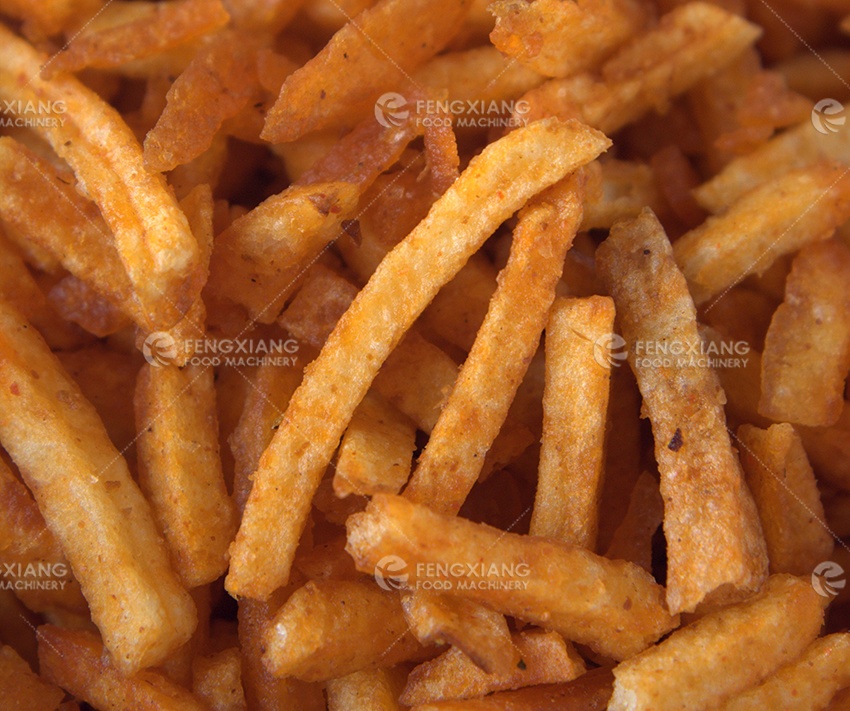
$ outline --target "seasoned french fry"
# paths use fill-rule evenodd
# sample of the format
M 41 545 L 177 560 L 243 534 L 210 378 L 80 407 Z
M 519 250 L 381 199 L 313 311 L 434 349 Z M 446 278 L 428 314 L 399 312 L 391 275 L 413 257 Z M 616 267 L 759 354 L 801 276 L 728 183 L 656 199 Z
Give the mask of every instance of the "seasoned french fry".
M 485 149 L 434 206 L 428 216 L 384 261 L 342 318 L 290 402 L 283 423 L 262 458 L 232 552 L 226 589 L 233 594 L 263 598 L 287 579 L 297 541 L 309 511 L 309 503 L 344 428 L 386 358 L 430 300 L 504 219 L 525 203 L 529 197 L 595 157 L 607 144 L 607 139 L 580 124 L 546 120 L 515 131 Z M 463 214 L 476 217 L 458 224 L 459 208 L 464 200 Z M 282 522 L 277 512 L 282 505 L 292 514 Z M 362 368 L 359 378 L 349 379 L 356 362 Z M 501 178 L 506 172 L 517 176 L 508 186 Z M 419 265 L 429 265 L 428 275 L 417 276 Z M 402 292 L 405 299 L 387 299 Z
M 748 485 L 756 502 L 765 536 L 771 572 L 806 576 L 820 562 L 828 559 L 834 546 L 832 536 L 825 523 L 825 517 L 816 482 L 800 439 L 790 424 L 776 424 L 765 430 L 749 425 L 743 425 L 738 429 L 737 442 Z
M 65 695 L 62 690 L 38 677 L 12 647 L 3 645 L 0 649 L 0 693 L 3 699 L 3 703 L 6 709 L 36 711 L 55 711 Z
M 358 711 L 362 709 L 369 709 L 373 711 L 399 711 L 400 707 L 397 701 L 399 682 L 399 673 L 391 669 L 369 669 L 355 672 L 341 678 L 329 680 L 326 685 L 328 696 L 328 711 Z
M 244 693 L 241 681 L 241 661 L 239 648 L 231 647 L 211 656 L 196 657 L 193 664 L 193 680 L 192 687 L 194 694 L 207 703 L 211 711 L 247 711 Z
M 402 498 L 378 493 L 364 512 L 348 518 L 348 549 L 359 570 L 371 572 L 385 555 L 396 556 L 405 562 L 406 586 L 449 584 L 451 592 L 510 615 L 542 625 L 611 658 L 628 658 L 677 625 L 678 618 L 670 615 L 663 604 L 663 591 L 644 570 L 628 562 L 607 560 L 588 551 L 555 541 L 512 534 L 462 519 L 439 514 Z M 604 631 L 610 624 L 621 630 L 615 638 Z
M 850 249 L 835 239 L 803 248 L 795 259 L 786 283 L 785 300 L 775 312 L 766 336 L 762 357 L 761 394 L 758 407 L 759 413 L 774 420 L 790 422 L 810 426 L 829 426 L 837 422 L 844 404 L 844 383 L 850 368 L 850 323 L 847 319 L 850 302 Z
M 715 706 L 763 680 L 777 668 L 796 659 L 816 637 L 823 621 L 822 601 L 809 582 L 786 575 L 775 575 L 770 578 L 760 593 L 745 602 L 712 613 L 675 632 L 663 642 L 624 662 L 614 669 L 614 691 L 608 708 L 614 711 L 653 709 L 657 710 Z
M 0 353 L 4 366 L 0 372 L 0 413 L 0 440 L 20 468 L 50 528 L 61 545 L 88 602 L 91 613 L 118 668 L 128 673 L 159 662 L 189 638 L 196 623 L 194 605 L 171 569 L 163 542 L 155 527 L 150 510 L 92 406 L 85 399 L 32 328 L 5 303 L 0 303 Z
M 145 170 L 140 146 L 118 113 L 72 76 L 60 76 L 46 82 L 37 76 L 46 58 L 3 26 L 0 30 L 0 100 L 31 102 L 65 107 L 61 121 L 43 122 L 36 129 L 72 167 L 81 185 L 98 206 L 115 237 L 115 243 L 150 331 L 165 330 L 175 323 L 194 300 L 200 289 L 199 259 L 198 248 L 185 216 L 167 190 L 163 178 Z M 28 78 L 24 85 L 18 80 L 21 76 Z
M 767 555 L 757 512 L 727 433 L 723 408 L 725 398 L 714 371 L 700 354 L 701 341 L 697 329 L 695 309 L 684 278 L 673 259 L 673 251 L 661 225 L 649 209 L 634 221 L 617 223 L 597 252 L 597 267 L 615 302 L 624 337 L 630 349 L 629 360 L 643 395 L 643 406 L 651 421 L 665 507 L 664 522 L 668 558 L 667 602 L 671 612 L 692 611 L 716 591 L 718 595 L 758 590 L 767 575 Z M 670 347 L 669 355 L 654 363 L 652 347 Z M 706 506 L 704 491 L 712 491 L 711 505 Z
M 585 663 L 571 645 L 563 640 L 557 633 L 531 629 L 513 635 L 513 640 L 521 656 L 522 663 L 518 665 L 508 674 L 487 675 L 457 648 L 453 647 L 436 659 L 425 662 L 412 670 L 400 701 L 409 706 L 446 700 L 479 697 L 493 692 L 514 689 L 541 684 L 551 684 L 571 681 L 585 672 Z
M 530 529 L 530 535 L 551 537 L 591 550 L 595 550 L 604 460 L 604 445 L 610 374 L 610 369 L 601 368 L 596 360 L 595 347 L 599 340 L 612 332 L 614 323 L 614 303 L 609 297 L 589 297 L 585 299 L 558 299 L 552 307 L 546 329 L 546 386 L 543 397 L 544 417 L 538 482 Z
M 592 162 L 586 171 L 588 182 L 586 189 L 587 195 L 583 210 L 582 230 L 597 228 L 609 228 L 619 219 L 636 217 L 643 208 L 648 206 L 655 210 L 661 207 L 661 199 L 652 170 L 648 165 L 612 159 Z
M 539 342 L 561 273 L 564 259 L 581 219 L 582 179 L 576 175 L 553 187 L 520 212 L 509 260 L 502 272 L 485 319 L 426 446 L 404 495 L 414 502 L 426 503 L 436 511 L 457 513 L 481 472 L 485 455 L 492 445 Z M 458 441 L 457 432 L 465 430 L 465 436 Z

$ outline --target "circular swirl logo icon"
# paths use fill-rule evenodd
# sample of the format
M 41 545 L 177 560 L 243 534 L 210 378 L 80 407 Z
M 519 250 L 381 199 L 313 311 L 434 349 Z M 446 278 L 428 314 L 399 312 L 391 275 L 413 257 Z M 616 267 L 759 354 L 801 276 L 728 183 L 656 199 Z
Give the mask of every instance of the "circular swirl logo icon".
M 816 566 L 813 571 L 811 579 L 812 585 L 815 591 L 820 595 L 824 597 L 835 597 L 846 585 L 844 570 L 839 564 L 833 561 L 824 561 Z
M 838 132 L 839 128 L 845 124 L 847 116 L 841 115 L 844 111 L 844 106 L 835 99 L 827 98 L 821 100 L 816 103 L 812 110 L 811 118 L 812 124 L 816 131 L 825 135 Z
M 627 350 L 623 350 L 626 345 L 626 341 L 619 334 L 613 333 L 609 333 L 601 336 L 594 341 L 593 352 L 593 356 L 598 365 L 604 368 L 619 367 L 623 361 L 627 358 Z
M 142 352 L 145 359 L 150 365 L 157 367 L 172 364 L 177 355 L 177 345 L 172 335 L 166 332 L 159 331 L 149 334 L 143 343 Z
M 398 590 L 404 587 L 409 577 L 405 571 L 407 567 L 407 563 L 400 556 L 390 555 L 384 557 L 377 561 L 374 572 L 375 580 L 379 587 L 387 591 Z
M 390 92 L 380 96 L 376 102 L 374 109 L 376 119 L 380 125 L 386 128 L 399 127 L 409 117 L 410 113 L 406 108 L 407 100 L 400 93 Z

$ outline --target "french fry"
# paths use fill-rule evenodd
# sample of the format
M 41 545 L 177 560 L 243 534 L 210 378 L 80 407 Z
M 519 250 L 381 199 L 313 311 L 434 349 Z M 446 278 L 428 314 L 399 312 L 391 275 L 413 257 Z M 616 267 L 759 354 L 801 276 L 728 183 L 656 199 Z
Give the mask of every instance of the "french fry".
M 61 76 L 45 82 L 38 75 L 46 57 L 4 27 L 0 29 L 0 99 L 25 102 L 31 101 L 65 109 L 54 122 L 44 123 L 36 129 L 73 168 L 78 180 L 97 205 L 114 235 L 116 246 L 150 330 L 165 330 L 175 323 L 194 300 L 200 288 L 198 248 L 184 215 L 168 191 L 162 178 L 145 170 L 140 146 L 117 112 L 71 76 Z M 18 80 L 21 76 L 28 77 L 25 85 Z
M 340 223 L 354 208 L 358 196 L 355 185 L 347 183 L 329 183 L 306 186 L 294 186 L 270 198 L 234 222 L 217 237 L 210 265 L 210 278 L 207 289 L 245 307 L 251 319 L 266 323 L 274 322 L 286 299 L 295 289 L 298 278 L 323 249 L 340 234 Z
M 664 530 L 667 542 L 667 603 L 671 612 L 692 611 L 711 595 L 758 591 L 767 573 L 767 555 L 757 512 L 727 433 L 723 408 L 725 397 L 713 369 L 700 361 L 701 340 L 697 328 L 695 310 L 684 278 L 673 259 L 673 249 L 656 217 L 648 210 L 634 221 L 617 223 L 597 252 L 597 268 L 614 299 L 625 342 L 630 345 L 629 360 L 643 395 L 643 407 L 651 420 L 664 502 Z M 650 345 L 674 345 L 670 356 L 654 364 Z M 712 491 L 712 504 L 706 507 L 704 491 Z
M 192 689 L 196 696 L 208 704 L 210 711 L 247 711 L 246 703 L 241 681 L 241 661 L 239 648 L 231 647 L 211 656 L 196 657 L 193 664 L 193 678 Z
M 391 669 L 368 669 L 355 672 L 341 678 L 329 680 L 326 685 L 328 697 L 328 711 L 358 711 L 362 709 L 369 709 L 373 711 L 399 711 L 400 707 L 397 701 L 399 682 L 399 673 Z
M 586 172 L 588 180 L 586 191 L 587 195 L 583 209 L 582 230 L 597 228 L 609 228 L 619 219 L 636 217 L 646 205 L 657 211 L 661 204 L 661 198 L 651 168 L 645 164 L 612 159 L 590 163 Z
M 422 648 L 409 631 L 397 595 L 362 581 L 310 581 L 293 593 L 271 621 L 264 637 L 265 649 L 263 660 L 266 667 L 274 676 L 292 676 L 305 681 L 321 681 L 346 675 L 371 665 L 389 666 L 416 655 Z
M 829 558 L 834 546 L 832 536 L 825 523 L 825 517 L 815 479 L 800 439 L 790 424 L 776 424 L 765 430 L 749 425 L 743 425 L 738 429 L 737 442 L 748 485 L 756 502 L 765 536 L 771 573 L 787 573 L 803 576 L 808 575 L 817 564 Z
M 661 643 L 615 667 L 614 691 L 608 708 L 614 711 L 653 709 L 657 710 L 716 706 L 740 692 L 759 683 L 779 667 L 796 659 L 818 634 L 823 620 L 822 601 L 809 582 L 786 575 L 774 575 L 768 580 L 761 592 L 745 602 L 714 612 L 677 631 Z
M 375 101 L 380 95 L 382 87 L 404 82 L 412 71 L 442 49 L 451 38 L 468 9 L 468 4 L 442 0 L 438 2 L 424 2 L 420 0 L 382 0 L 349 21 L 314 58 L 285 81 L 277 100 L 268 114 L 262 137 L 273 144 L 291 141 L 313 130 L 336 126 L 350 115 L 351 111 Z M 403 29 L 407 19 L 414 16 L 418 18 L 415 42 Z M 352 82 L 352 72 L 356 72 L 357 80 Z
M 84 28 L 62 51 L 46 62 L 41 74 L 46 80 L 62 72 L 73 72 L 89 67 L 105 68 L 119 66 L 125 63 L 158 54 L 221 28 L 228 22 L 229 17 L 220 0 L 170 0 L 147 6 L 144 15 L 128 22 L 86 32 Z
M 194 606 L 169 565 L 167 554 L 147 504 L 130 475 L 125 460 L 117 453 L 93 407 L 88 403 L 32 328 L 5 303 L 0 304 L 0 352 L 4 365 L 0 373 L 2 400 L 0 423 L 0 440 L 17 464 L 53 534 L 60 543 L 89 604 L 92 615 L 118 668 L 127 673 L 158 663 L 189 638 L 196 623 Z
M 284 419 L 255 473 L 254 484 L 232 552 L 227 588 L 232 594 L 263 598 L 287 579 L 298 537 L 306 519 L 310 501 L 343 430 L 383 362 L 439 288 L 451 278 L 497 226 L 536 193 L 596 156 L 606 146 L 606 139 L 580 124 L 543 121 L 513 132 L 492 145 L 472 161 L 462 175 L 436 203 L 426 219 L 387 256 L 336 327 L 291 400 Z M 464 200 L 463 214 L 476 217 L 458 226 L 458 209 Z M 290 511 L 292 516 L 281 522 L 276 512 L 281 505 Z M 506 187 L 501 176 L 508 173 L 518 177 Z M 356 364 L 362 368 L 357 379 L 347 379 Z M 429 265 L 427 276 L 418 277 L 417 266 Z M 387 300 L 389 294 L 405 293 L 405 299 Z M 557 145 L 557 156 L 550 155 Z
M 703 317 L 706 324 L 717 329 L 721 329 L 726 337 L 734 341 L 744 341 L 753 349 L 763 351 L 764 342 L 769 325 L 778 303 L 771 297 L 759 291 L 741 286 L 737 286 L 726 291 L 723 296 L 710 303 L 710 308 L 705 309 Z
M 495 691 L 509 690 L 541 684 L 551 684 L 571 681 L 585 672 L 585 663 L 571 645 L 563 640 L 558 633 L 532 629 L 512 635 L 522 661 L 507 675 L 488 675 L 466 657 L 457 647 L 453 647 L 435 659 L 423 663 L 412 670 L 399 701 L 410 706 L 452 699 L 460 699 L 484 696 Z
M 531 535 L 555 538 L 571 544 L 595 550 L 598 525 L 598 511 L 604 465 L 606 416 L 611 370 L 598 366 L 594 349 L 599 340 L 612 332 L 614 323 L 614 303 L 609 297 L 589 297 L 585 299 L 559 299 L 552 305 L 546 329 L 546 386 L 543 397 L 544 416 L 538 482 L 530 529 Z
M 500 0 L 490 5 L 490 10 L 496 17 L 496 25 L 490 36 L 492 43 L 502 52 L 541 74 L 553 77 L 564 77 L 595 67 L 642 29 L 646 21 L 646 10 L 638 3 L 627 0 L 608 0 L 598 3 L 576 3 L 566 4 L 553 0 L 538 0 L 528 3 L 511 0 Z
M 628 562 L 607 560 L 588 551 L 555 541 L 512 534 L 462 519 L 439 514 L 403 498 L 378 493 L 364 511 L 348 518 L 348 549 L 360 571 L 372 572 L 384 555 L 396 556 L 406 563 L 407 586 L 449 584 L 452 593 L 516 617 L 544 626 L 611 658 L 626 658 L 647 646 L 678 624 L 678 618 L 669 614 L 663 603 L 663 591 L 644 570 Z M 451 573 L 453 569 L 469 579 L 472 584 L 459 586 Z M 610 636 L 605 630 L 608 625 L 617 627 L 618 635 Z M 496 578 L 487 575 L 495 569 Z
M 850 633 L 828 635 L 815 641 L 807 647 L 800 658 L 780 668 L 758 686 L 737 696 L 721 706 L 722 711 L 756 711 L 767 708 L 799 709 L 806 708 L 826 708 L 836 691 L 850 685 Z
M 125 328 L 131 324 L 129 317 L 114 304 L 99 294 L 85 282 L 72 275 L 68 275 L 55 284 L 47 294 L 48 300 L 58 314 L 65 320 L 78 325 L 88 332 L 100 338 L 104 338 Z
M 631 561 L 651 573 L 652 569 L 652 537 L 662 523 L 664 514 L 663 503 L 656 477 L 644 471 L 639 477 L 632 490 L 628 509 L 620 525 L 615 532 L 605 554 L 609 558 Z
M 552 188 L 520 212 L 509 260 L 502 272 L 485 319 L 424 450 L 404 495 L 414 502 L 426 503 L 439 512 L 456 514 L 481 472 L 484 459 L 504 421 L 513 398 L 539 342 L 549 309 L 555 297 L 555 285 L 560 277 L 564 259 L 581 219 L 582 182 L 580 177 L 573 177 Z M 465 431 L 466 435 L 458 441 L 458 431 Z
M 4 14 L 23 20 L 25 30 L 29 33 L 45 36 L 52 36 L 64 30 L 70 29 L 99 11 L 104 3 L 103 0 L 47 0 L 41 3 L 35 4 L 30 3 L 25 0 L 3 0 L 2 9 Z
M 792 171 L 745 194 L 724 213 L 709 219 L 677 240 L 674 247 L 675 258 L 686 278 L 696 305 L 704 304 L 751 274 L 762 274 L 779 256 L 796 251 L 807 244 L 827 239 L 838 225 L 850 217 L 850 181 L 843 166 L 822 163 L 806 169 Z M 776 206 L 766 212 L 766 204 Z M 777 195 L 784 196 L 776 205 Z
M 207 707 L 202 701 L 158 671 L 143 670 L 127 676 L 104 653 L 104 648 L 97 636 L 85 631 L 64 629 L 50 625 L 42 625 L 38 631 L 40 669 L 44 678 L 60 686 L 78 698 L 103 711 L 123 711 L 128 708 L 167 708 L 176 711 L 206 711 Z
M 403 595 L 402 601 L 405 617 L 413 633 L 424 646 L 449 643 L 469 661 L 487 674 L 509 675 L 520 661 L 520 656 L 513 642 L 504 616 L 493 610 L 465 599 L 426 590 L 417 590 L 413 593 Z
M 832 240 L 803 248 L 795 259 L 786 283 L 785 300 L 775 312 L 766 336 L 762 360 L 761 395 L 758 407 L 761 414 L 772 419 L 810 426 L 830 426 L 838 420 L 844 403 L 844 382 L 850 369 L 850 327 L 846 315 L 850 309 L 850 250 L 839 241 Z
M 303 4 L 303 0 L 223 0 L 235 26 L 248 31 L 273 33 L 282 29 L 292 20 Z
M 12 647 L 4 645 L 0 647 L 0 693 L 6 708 L 14 710 L 43 711 L 55 711 L 65 695 L 62 690 L 38 677 Z
M 334 493 L 341 498 L 352 494 L 367 495 L 382 492 L 395 494 L 399 492 L 409 477 L 415 445 L 416 426 L 379 396 L 367 393 L 355 411 L 340 444 L 333 480 Z

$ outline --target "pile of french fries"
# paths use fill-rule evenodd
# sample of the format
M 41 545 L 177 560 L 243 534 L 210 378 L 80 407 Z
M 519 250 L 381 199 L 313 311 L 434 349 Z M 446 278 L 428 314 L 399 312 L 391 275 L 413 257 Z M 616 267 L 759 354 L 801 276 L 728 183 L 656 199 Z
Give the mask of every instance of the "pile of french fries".
M 843 0 L 163 0 L 0 0 L 0 707 L 23 711 L 430 711 L 850 709 L 850 121 L 850 2 Z

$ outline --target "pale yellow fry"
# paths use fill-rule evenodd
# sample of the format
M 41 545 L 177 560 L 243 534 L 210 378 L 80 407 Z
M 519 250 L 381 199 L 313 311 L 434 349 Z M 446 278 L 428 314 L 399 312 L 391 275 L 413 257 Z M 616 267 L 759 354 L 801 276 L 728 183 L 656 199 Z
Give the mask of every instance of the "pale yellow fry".
M 452 593 L 498 611 L 555 630 L 568 639 L 584 644 L 604 656 L 619 660 L 634 655 L 678 625 L 678 616 L 669 615 L 663 601 L 664 590 L 642 568 L 624 561 L 611 561 L 584 549 L 556 541 L 510 533 L 453 516 L 439 514 L 426 507 L 396 496 L 377 494 L 364 511 L 348 517 L 348 550 L 359 570 L 371 573 L 384 557 L 391 554 L 404 562 L 405 585 L 412 589 L 435 584 L 448 587 Z M 608 631 L 618 629 L 616 636 Z
M 45 82 L 37 76 L 47 57 L 5 28 L 0 26 L 0 100 L 42 103 L 54 109 L 36 129 L 72 167 L 82 188 L 98 205 L 115 238 L 116 245 L 150 330 L 165 330 L 178 320 L 201 290 L 201 276 L 198 272 L 198 248 L 185 216 L 170 193 L 162 176 L 148 172 L 144 167 L 142 149 L 132 132 L 116 111 L 72 76 L 64 75 Z
M 543 399 L 544 416 L 537 489 L 529 534 L 549 537 L 594 550 L 598 525 L 599 501 L 601 493 L 607 408 L 611 370 L 599 365 L 595 356 L 596 344 L 614 330 L 614 303 L 609 297 L 592 296 L 585 299 L 558 299 L 552 308 L 546 330 L 546 380 Z
M 348 421 L 386 358 L 431 299 L 500 224 L 535 194 L 595 157 L 609 144 L 604 136 L 576 122 L 563 123 L 553 119 L 538 122 L 511 133 L 486 148 L 434 205 L 426 218 L 389 253 L 337 325 L 318 358 L 311 364 L 254 476 L 254 484 L 231 555 L 227 589 L 233 594 L 264 598 L 287 580 L 294 552 L 316 488 Z
M 555 296 L 555 286 L 561 275 L 565 258 L 581 219 L 582 179 L 576 176 L 554 187 L 520 212 L 508 263 L 502 271 L 485 319 L 427 444 L 404 495 L 412 501 L 426 503 L 439 512 L 457 513 L 481 473 L 485 458 L 505 420 L 506 415 L 538 344 L 550 308 Z
M 838 225 L 850 218 L 850 172 L 843 166 L 822 163 L 808 168 L 789 172 L 746 193 L 725 212 L 706 221 L 677 240 L 674 247 L 675 258 L 686 278 L 696 305 L 703 304 L 738 283 L 750 274 L 762 274 L 779 256 L 796 251 L 806 244 L 828 238 Z
M 720 707 L 720 711 L 761 711 L 765 709 L 782 709 L 786 711 L 803 711 L 826 708 L 835 693 L 850 684 L 850 633 L 828 635 L 813 642 L 796 661 L 780 668 L 757 687 L 741 694 Z
M 767 555 L 755 505 L 743 479 L 742 470 L 729 440 L 723 407 L 725 396 L 714 371 L 701 356 L 695 309 L 684 278 L 673 260 L 673 249 L 654 213 L 646 209 L 637 220 L 617 223 L 596 253 L 597 268 L 616 305 L 623 336 L 629 348 L 629 359 L 643 397 L 643 407 L 651 421 L 665 507 L 664 526 L 668 555 L 667 602 L 672 612 L 691 611 L 713 592 L 752 591 L 759 589 L 767 573 Z M 673 350 L 666 362 L 656 363 L 646 353 L 665 344 Z
M 718 703 L 760 682 L 778 667 L 795 659 L 816 637 L 823 621 L 822 600 L 809 581 L 786 575 L 772 576 L 759 594 L 745 602 L 710 614 L 676 632 L 663 642 L 624 662 L 614 669 L 615 681 L 614 692 L 608 707 L 612 711 L 661 711 L 696 708 L 715 708 Z
M 340 678 L 327 681 L 328 711 L 359 711 L 367 709 L 371 711 L 399 711 L 400 707 L 397 700 L 400 677 L 399 672 L 389 669 L 378 668 L 361 670 Z
M 128 673 L 160 662 L 189 638 L 196 624 L 195 607 L 170 566 L 166 549 L 152 519 L 150 508 L 129 473 L 126 462 L 112 444 L 98 416 L 31 326 L 4 303 L 0 303 L 0 428 L 0 440 L 20 468 L 52 532 L 60 542 L 88 602 L 92 616 L 117 667 Z

